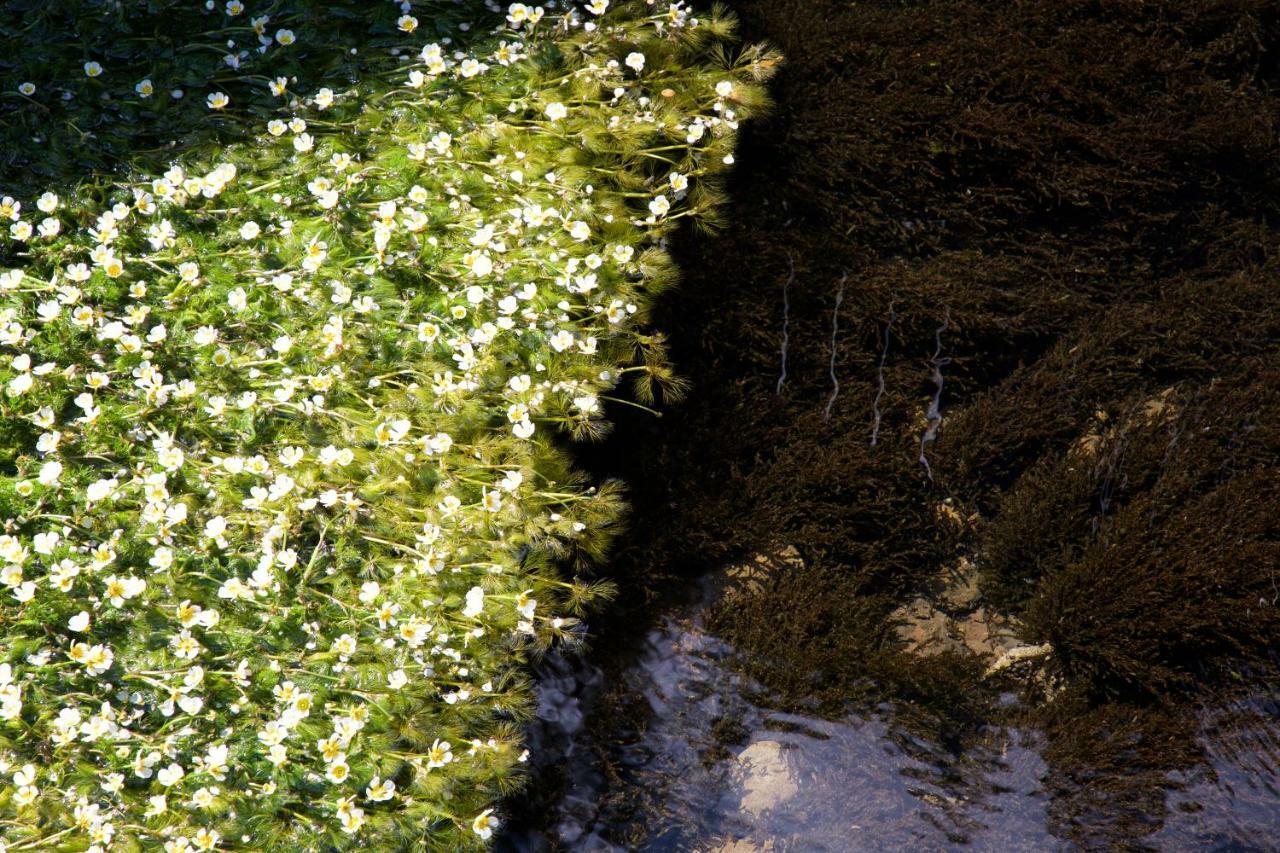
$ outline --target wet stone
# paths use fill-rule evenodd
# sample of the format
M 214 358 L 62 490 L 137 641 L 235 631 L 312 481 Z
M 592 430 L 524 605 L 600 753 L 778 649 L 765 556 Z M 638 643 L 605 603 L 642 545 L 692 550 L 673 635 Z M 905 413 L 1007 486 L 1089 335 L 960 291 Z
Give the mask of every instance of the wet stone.
M 947 585 L 935 599 L 919 597 L 895 611 L 890 618 L 896 626 L 897 635 L 908 653 L 927 657 L 949 652 L 999 658 L 1021 644 L 1016 620 L 982 606 L 974 607 L 979 598 L 976 570 L 970 561 L 962 558 L 954 569 L 947 573 Z
M 708 853 L 773 853 L 777 849 L 772 840 L 761 842 L 745 839 L 735 839 L 726 842 L 721 846 L 708 849 Z
M 739 754 L 737 759 L 739 771 L 742 775 L 742 785 L 745 792 L 739 804 L 743 812 L 757 816 L 788 801 L 798 793 L 799 785 L 793 773 L 785 752 L 785 747 L 780 741 L 762 740 L 751 744 Z
M 719 594 L 726 597 L 753 595 L 767 588 L 774 578 L 787 570 L 804 568 L 804 562 L 797 548 L 792 545 L 779 545 L 756 554 L 737 563 L 727 566 L 723 571 Z
M 894 705 L 833 720 L 805 712 L 785 712 L 761 703 L 760 685 L 742 674 L 739 652 L 709 631 L 702 618 L 723 591 L 724 571 L 700 580 L 697 599 L 671 607 L 639 641 L 635 659 L 617 675 L 609 701 L 638 710 L 605 735 L 580 721 L 601 695 L 600 671 L 581 659 L 577 675 L 568 659 L 553 651 L 542 664 L 547 682 L 536 733 L 534 761 L 554 768 L 563 786 L 540 834 L 509 830 L 498 849 L 530 853 L 550 849 L 596 853 L 640 849 L 689 850 L 698 853 L 776 853 L 783 850 L 843 851 L 946 848 L 955 833 L 964 830 L 980 849 L 1048 849 L 1039 779 L 1044 765 L 1014 730 L 991 732 L 991 740 L 975 747 L 975 760 L 957 760 L 950 750 L 899 726 Z M 975 817 L 1001 811 L 999 835 L 1017 839 L 1011 848 L 973 828 Z M 786 570 L 786 548 L 744 563 L 771 571 Z

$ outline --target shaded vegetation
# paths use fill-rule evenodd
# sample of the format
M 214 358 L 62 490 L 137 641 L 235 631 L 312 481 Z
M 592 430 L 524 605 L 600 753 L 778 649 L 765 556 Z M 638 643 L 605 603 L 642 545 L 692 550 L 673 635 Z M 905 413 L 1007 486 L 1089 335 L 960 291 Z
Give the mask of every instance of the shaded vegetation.
M 1275 477 L 1280 448 L 1280 298 L 1276 241 L 1280 210 L 1280 8 L 1264 0 L 842 2 L 838 0 L 739 0 L 747 38 L 769 38 L 788 59 L 773 88 L 778 110 L 746 131 L 726 228 L 716 237 L 689 236 L 677 246 L 686 283 L 654 316 L 694 394 L 659 420 L 619 413 L 617 434 L 587 461 L 633 485 L 633 529 L 613 567 L 624 593 L 615 616 L 640 622 L 665 587 L 741 554 L 781 543 L 799 547 L 807 565 L 716 617 L 716 629 L 752 659 L 752 674 L 794 704 L 817 703 L 830 712 L 885 691 L 920 706 L 923 723 L 954 742 L 994 711 L 975 664 L 904 657 L 887 615 L 915 595 L 937 593 L 962 556 L 980 568 L 983 604 L 1022 617 L 1026 642 L 1053 644 L 1047 675 L 1063 691 L 1045 712 L 1056 833 L 1084 844 L 1134 844 L 1161 825 L 1167 771 L 1199 761 L 1191 699 L 1266 674 L 1280 621 Z M 1079 794 L 1105 776 L 1096 796 Z
M 0 9 L 0 186 L 6 194 L 23 197 L 94 174 L 129 170 L 160 173 L 176 155 L 196 145 L 243 140 L 298 93 L 309 95 L 323 85 L 347 87 L 387 68 L 386 53 L 403 42 L 390 9 L 373 15 L 361 3 L 291 4 L 242 4 L 245 11 L 228 15 L 228 5 L 159 0 L 122 4 L 101 0 L 6 0 Z M 420 34 L 433 38 L 449 37 L 459 21 L 474 18 L 474 9 L 456 8 L 425 15 Z M 205 102 L 211 91 L 223 91 L 231 98 L 228 109 L 214 113 Z M 288 97 L 272 95 L 267 82 L 282 77 L 291 82 Z M 284 47 L 274 40 L 279 31 L 303 33 L 303 38 Z M 89 78 L 83 66 L 96 61 L 102 73 Z M 19 89 L 25 83 L 35 88 L 28 96 Z

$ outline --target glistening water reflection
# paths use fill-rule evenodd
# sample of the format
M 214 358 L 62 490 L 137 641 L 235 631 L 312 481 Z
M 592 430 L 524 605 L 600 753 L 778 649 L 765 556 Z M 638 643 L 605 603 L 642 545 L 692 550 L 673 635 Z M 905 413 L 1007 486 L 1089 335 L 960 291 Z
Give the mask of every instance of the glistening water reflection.
M 932 849 L 966 841 L 977 849 L 1045 848 L 1054 845 L 1045 828 L 1047 800 L 1038 783 L 1045 769 L 1030 733 L 992 727 L 979 746 L 957 756 L 937 744 L 913 737 L 896 725 L 894 707 L 887 704 L 872 714 L 837 721 L 771 710 L 754 700 L 759 691 L 732 667 L 733 649 L 706 631 L 700 618 L 707 598 L 672 611 L 644 637 L 640 653 L 624 675 L 626 692 L 648 713 L 628 715 L 625 730 L 609 732 L 607 743 L 593 743 L 584 735 L 583 716 L 601 687 L 599 671 L 587 665 L 572 666 L 563 657 L 549 663 L 541 683 L 540 721 L 535 734 L 535 752 L 562 766 L 569 784 L 553 822 L 557 845 L 574 850 L 648 849 L 655 850 L 869 850 L 884 846 Z M 529 835 L 506 839 L 514 849 L 537 849 L 546 843 Z
M 701 618 L 713 588 L 707 583 L 696 602 L 672 608 L 646 635 L 610 695 L 635 704 L 635 712 L 611 717 L 620 723 L 606 733 L 592 732 L 584 722 L 606 687 L 600 670 L 584 660 L 555 655 L 545 663 L 541 679 L 539 718 L 532 734 L 535 759 L 562 772 L 566 787 L 543 831 L 512 830 L 502 842 L 503 849 L 598 851 L 637 849 L 664 851 L 852 851 L 885 849 L 1068 850 L 1088 848 L 1094 828 L 1115 822 L 1103 789 L 1087 774 L 1056 774 L 1050 786 L 1043 739 L 1035 730 L 991 725 L 956 749 L 921 736 L 892 702 L 840 720 L 770 710 L 756 686 L 738 673 L 734 649 L 708 632 Z M 1279 743 L 1275 701 L 1256 698 L 1200 712 L 1200 739 L 1206 762 L 1157 778 L 1153 793 L 1166 802 L 1136 849 L 1272 850 L 1280 833 Z M 1065 823 L 1088 824 L 1090 831 L 1066 841 Z

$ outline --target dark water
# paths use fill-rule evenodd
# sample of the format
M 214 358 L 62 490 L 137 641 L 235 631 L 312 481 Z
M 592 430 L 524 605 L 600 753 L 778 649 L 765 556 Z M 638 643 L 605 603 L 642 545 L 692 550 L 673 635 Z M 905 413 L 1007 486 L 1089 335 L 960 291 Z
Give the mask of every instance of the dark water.
M 774 704 L 738 675 L 734 649 L 702 628 L 697 604 L 672 608 L 639 637 L 602 618 L 589 635 L 630 652 L 623 666 L 553 658 L 542 673 L 542 719 L 532 734 L 537 801 L 509 823 L 508 848 L 698 850 L 870 850 L 1280 850 L 1278 684 L 1233 682 L 1224 671 L 1275 660 L 1280 438 L 1280 254 L 1275 251 L 1280 211 L 1280 20 L 1274 0 L 1144 0 L 1140 2 L 933 0 L 732 0 L 747 44 L 765 39 L 787 58 L 771 86 L 776 111 L 743 129 L 722 232 L 673 241 L 685 284 L 654 315 L 693 394 L 658 420 L 619 405 L 611 439 L 581 453 L 592 476 L 626 481 L 634 513 L 606 572 L 621 590 L 617 610 L 649 625 L 647 601 L 699 570 L 784 541 L 798 545 L 808 561 L 724 624 L 761 678 L 791 695 Z M 964 555 L 976 558 L 985 603 L 1025 622 L 1027 642 L 1055 644 L 1064 691 L 1043 730 L 964 724 L 962 743 L 923 734 L 911 703 L 951 693 L 883 670 L 869 691 L 856 684 L 883 625 L 867 596 L 905 606 Z M 768 710 L 818 695 L 881 695 L 886 702 L 838 720 Z M 743 757 L 767 769 L 772 809 L 753 808 L 761 789 Z M 832 690 L 809 690 L 812 672 L 839 674 Z M 1192 706 L 1188 695 L 1209 690 L 1218 698 Z M 938 501 L 960 514 L 948 523 Z
M 622 698 L 639 712 L 622 716 L 622 727 L 600 734 L 584 724 L 606 687 L 601 670 L 583 659 L 554 655 L 545 663 L 541 677 L 539 717 L 530 743 L 544 774 L 553 766 L 567 784 L 539 830 L 512 826 L 499 848 L 509 850 L 779 851 L 969 850 L 990 851 L 1116 848 L 1117 844 L 1066 841 L 1053 833 L 1062 826 L 1046 783 L 1045 739 L 1033 730 L 991 725 L 958 751 L 907 731 L 893 702 L 840 720 L 769 710 L 758 687 L 736 672 L 734 649 L 705 630 L 701 616 L 707 597 L 672 609 L 640 641 L 633 660 L 623 671 Z M 1125 849 L 1242 851 L 1280 849 L 1280 709 L 1273 696 L 1202 709 L 1199 736 L 1206 760 L 1191 769 L 1169 773 L 1164 786 L 1164 817 L 1144 839 L 1131 839 Z M 1072 820 L 1103 826 L 1111 820 L 1105 794 L 1090 801 L 1088 774 L 1056 784 L 1056 796 L 1095 803 L 1096 814 L 1074 814 Z
M 1269 696 L 1259 696 L 1201 710 L 1199 738 L 1208 762 L 1189 771 L 1175 771 L 1168 776 L 1172 789 L 1166 797 L 1167 814 L 1163 827 L 1148 839 L 1151 845 L 1165 849 L 1256 850 L 1280 850 L 1280 706 L 1274 689 Z

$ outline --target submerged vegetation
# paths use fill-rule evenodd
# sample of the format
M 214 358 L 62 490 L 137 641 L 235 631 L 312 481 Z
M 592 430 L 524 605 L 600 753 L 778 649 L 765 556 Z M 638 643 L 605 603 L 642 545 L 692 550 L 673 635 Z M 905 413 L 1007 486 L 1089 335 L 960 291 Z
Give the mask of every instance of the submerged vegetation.
M 635 483 L 633 529 L 611 561 L 623 614 L 643 626 L 657 596 L 693 573 L 788 544 L 804 561 L 714 614 L 713 625 L 778 704 L 835 715 L 889 698 L 917 712 L 909 724 L 956 751 L 987 722 L 1032 722 L 1046 731 L 1051 832 L 1085 846 L 1135 846 L 1162 824 L 1173 770 L 1191 772 L 1202 759 L 1197 710 L 1272 690 L 1280 625 L 1280 533 L 1275 514 L 1280 425 L 1280 255 L 1280 11 L 1266 0 L 1174 0 L 1170 2 L 736 0 L 747 37 L 771 40 L 789 59 L 773 89 L 779 108 L 745 133 L 725 231 L 713 238 L 675 242 L 689 286 L 660 303 L 654 318 L 695 391 L 659 422 L 618 412 L 616 436 L 590 460 L 594 470 Z M 1016 620 L 1021 642 L 1053 649 L 1004 679 L 982 679 L 988 662 L 957 654 L 909 655 L 892 620 L 915 599 L 937 600 L 957 577 L 976 577 L 977 596 L 954 609 L 957 618 L 979 607 Z M 626 695 L 596 723 L 607 734 L 613 717 L 643 714 Z M 1198 839 L 1205 846 L 1258 843 L 1225 830 Z M 1026 693 L 1018 707 L 1001 706 L 1001 694 Z
M 642 397 L 677 392 L 658 336 L 643 331 L 652 299 L 675 275 L 662 240 L 677 222 L 713 217 L 739 122 L 759 111 L 773 56 L 733 45 L 731 18 L 695 15 L 679 2 L 493 4 L 232 3 L 194 9 L 189 3 L 9 4 L 25 16 L 5 39 L 34 38 L 38 49 L 5 71 L 3 169 L 15 188 L 0 204 L 0 516 L 0 625 L 0 846 L 7 850 L 462 849 L 492 836 L 496 801 L 517 786 L 531 692 L 519 665 L 535 650 L 577 631 L 580 608 L 602 590 L 576 574 L 601 553 L 618 524 L 618 487 L 589 487 L 570 465 L 560 438 L 603 434 L 602 406 L 625 382 Z

